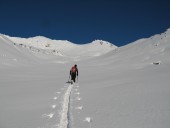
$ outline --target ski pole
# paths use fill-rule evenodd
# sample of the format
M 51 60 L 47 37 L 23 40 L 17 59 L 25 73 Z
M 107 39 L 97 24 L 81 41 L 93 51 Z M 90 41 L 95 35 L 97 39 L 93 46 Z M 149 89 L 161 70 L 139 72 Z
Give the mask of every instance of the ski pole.
M 78 75 L 77 77 L 77 84 L 78 82 Z

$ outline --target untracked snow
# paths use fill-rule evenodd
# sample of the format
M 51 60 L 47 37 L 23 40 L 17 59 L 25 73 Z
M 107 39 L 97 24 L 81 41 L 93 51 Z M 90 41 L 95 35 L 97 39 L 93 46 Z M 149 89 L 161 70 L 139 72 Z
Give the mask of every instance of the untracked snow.
M 83 45 L 77 45 L 67 41 L 61 41 L 53 40 L 40 36 L 27 39 L 11 37 L 1 34 L 0 37 L 0 128 L 170 128 L 170 103 L 169 99 L 170 95 L 170 39 L 170 28 L 162 34 L 157 34 L 149 38 L 141 39 L 121 47 L 117 47 L 105 41 L 97 40 L 91 43 Z M 69 71 L 74 64 L 78 64 L 79 75 L 75 84 L 71 85 L 65 83 L 69 80 Z

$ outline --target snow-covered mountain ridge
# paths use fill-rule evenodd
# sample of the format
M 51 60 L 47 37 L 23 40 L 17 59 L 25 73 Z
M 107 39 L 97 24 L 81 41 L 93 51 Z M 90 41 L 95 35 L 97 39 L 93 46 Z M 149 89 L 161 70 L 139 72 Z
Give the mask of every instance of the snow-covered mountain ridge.
M 38 36 L 29 38 L 26 38 L 12 37 L 5 35 L 4 36 L 6 37 L 16 44 L 19 45 L 23 45 L 26 47 L 33 47 L 40 50 L 42 49 L 45 50 L 58 51 L 56 52 L 61 54 L 54 54 L 57 55 L 74 56 L 74 57 L 79 56 L 97 56 L 108 52 L 112 50 L 118 47 L 106 41 L 100 40 L 96 40 L 90 43 L 86 44 L 78 45 L 66 40 L 53 40 L 42 36 Z
M 77 61 L 93 57 L 100 56 L 105 58 L 115 57 L 121 54 L 122 56 L 131 57 L 139 55 L 140 56 L 145 53 L 148 52 L 148 54 L 150 54 L 152 50 L 149 50 L 153 47 L 154 47 L 155 51 L 157 46 L 166 42 L 168 42 L 170 34 L 170 29 L 167 30 L 167 31 L 161 34 L 157 34 L 149 38 L 140 39 L 125 46 L 119 47 L 119 48 L 116 46 L 106 41 L 98 40 L 96 40 L 88 44 L 84 44 L 80 45 L 72 43 L 66 40 L 52 40 L 45 37 L 40 36 L 29 38 L 25 38 L 11 37 L 6 35 L 0 34 L 0 41 L 1 49 L 0 51 L 2 55 L 0 56 L 5 56 L 7 57 L 2 57 L 4 61 L 14 60 L 16 60 L 12 62 L 21 62 L 18 60 L 25 60 L 25 62 L 29 60 L 33 60 L 28 62 L 32 62 L 39 61 L 43 59 L 48 60 L 52 58 L 53 62 L 59 63 L 63 63 L 71 61 Z M 118 60 L 124 61 L 122 60 L 118 58 Z M 11 58 L 12 59 L 7 59 L 7 58 Z M 112 58 L 112 60 L 116 60 L 114 59 Z M 3 50 L 6 49 L 5 51 Z

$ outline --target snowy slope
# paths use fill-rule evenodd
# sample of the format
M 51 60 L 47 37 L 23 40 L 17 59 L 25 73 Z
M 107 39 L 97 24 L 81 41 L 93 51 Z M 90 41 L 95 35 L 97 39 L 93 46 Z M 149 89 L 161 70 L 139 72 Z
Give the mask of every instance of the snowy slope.
M 81 46 L 77 45 L 73 46 L 73 48 L 77 46 L 80 53 L 75 57 L 79 57 L 79 62 L 74 58 L 66 56 L 71 46 L 65 52 L 65 56 L 58 56 L 50 54 L 44 54 L 42 50 L 47 51 L 50 49 L 36 48 L 42 52 L 34 53 L 29 50 L 24 50 L 18 46 L 14 46 L 10 41 L 1 36 L 0 41 L 0 55 L 1 53 L 0 63 L 8 61 L 2 56 L 5 55 L 29 62 L 33 62 L 30 56 L 38 61 L 28 66 L 31 63 L 24 63 L 24 66 L 17 64 L 13 67 L 9 68 L 9 67 L 1 63 L 0 74 L 0 127 L 5 128 L 78 128 L 145 128 L 169 128 L 170 124 L 170 104 L 169 100 L 170 92 L 169 80 L 170 74 L 170 42 L 170 28 L 164 33 L 155 35 L 149 38 L 141 39 L 119 48 L 108 50 L 98 53 L 99 51 L 94 47 L 98 47 L 102 51 L 104 45 L 105 49 L 111 47 L 106 43 L 108 42 L 102 43 L 98 40 L 92 43 Z M 69 70 L 74 63 L 77 63 L 79 70 L 78 82 L 71 86 L 65 83 L 69 78 Z M 67 61 L 67 63 L 53 63 L 59 61 Z M 13 65 L 13 60 L 7 63 Z M 92 57 L 85 58 L 88 54 Z
M 4 65 L 9 66 L 15 66 L 16 64 L 23 65 L 37 62 L 37 59 L 39 58 L 35 58 L 30 51 L 22 48 L 18 46 L 14 45 L 14 43 L 5 36 L 1 34 L 0 37 L 0 65 L 3 66 L 1 65 L 6 66 Z
M 78 83 L 82 83 L 81 94 L 83 98 L 82 105 L 85 109 L 82 115 L 82 119 L 79 118 L 80 114 L 77 115 L 75 120 L 77 123 L 76 127 L 88 127 L 88 124 L 78 124 L 80 120 L 83 120 L 84 116 L 89 116 L 94 119 L 92 123 L 93 127 L 102 128 L 104 127 L 107 128 L 113 127 L 120 128 L 124 127 L 129 128 L 136 127 L 141 128 L 145 127 L 154 128 L 161 128 L 159 127 L 168 128 L 170 124 L 168 120 L 170 117 L 170 103 L 168 98 L 170 95 L 169 76 L 170 78 L 170 61 L 169 57 L 170 53 L 170 29 L 167 32 L 160 35 L 156 35 L 150 38 L 146 39 L 139 40 L 128 45 L 124 46 L 98 58 L 92 60 L 87 63 L 81 64 L 80 63 L 83 74 L 82 74 L 83 79 Z M 88 66 L 90 68 L 87 70 L 84 65 Z

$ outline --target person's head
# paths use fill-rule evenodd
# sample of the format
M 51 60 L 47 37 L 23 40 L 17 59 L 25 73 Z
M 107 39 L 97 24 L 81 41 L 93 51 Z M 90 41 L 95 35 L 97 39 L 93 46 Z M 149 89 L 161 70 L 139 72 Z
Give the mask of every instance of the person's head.
M 77 67 L 76 63 L 74 66 Z

